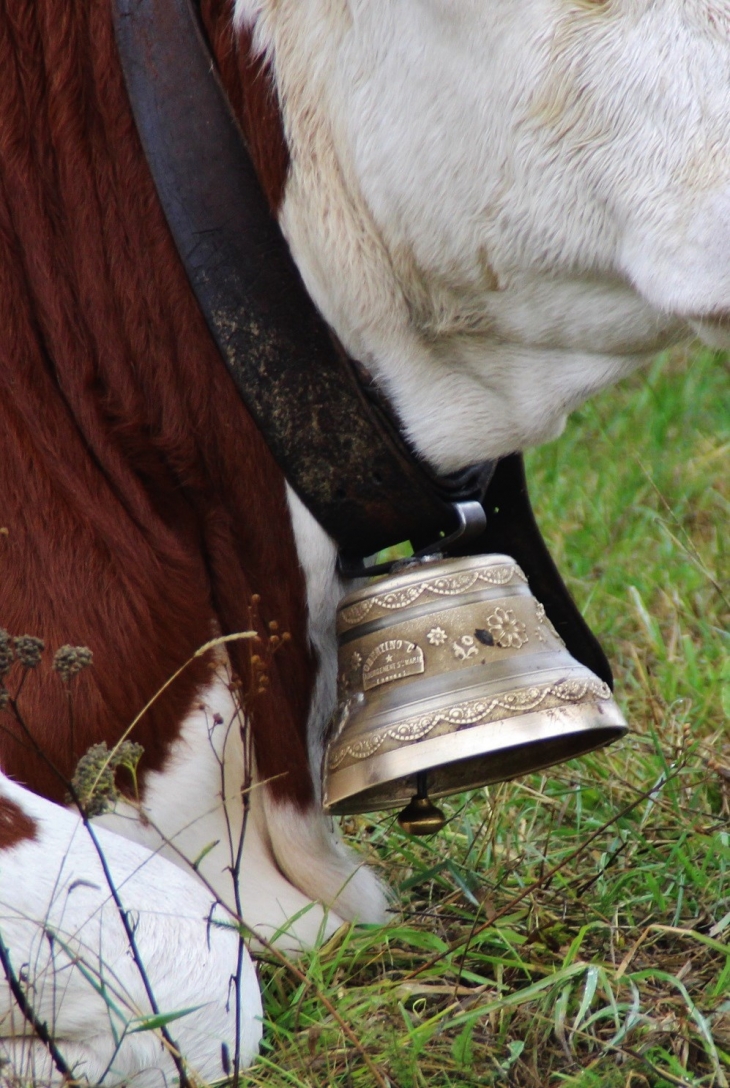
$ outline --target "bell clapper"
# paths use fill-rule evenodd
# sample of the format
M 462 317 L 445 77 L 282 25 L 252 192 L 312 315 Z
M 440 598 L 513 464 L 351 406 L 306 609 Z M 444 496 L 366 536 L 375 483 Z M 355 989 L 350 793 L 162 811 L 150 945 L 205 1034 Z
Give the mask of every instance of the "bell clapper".
M 398 822 L 402 829 L 407 833 L 421 836 L 435 833 L 442 829 L 445 823 L 445 815 L 439 808 L 435 806 L 428 796 L 427 771 L 416 773 L 416 794 L 398 816 Z

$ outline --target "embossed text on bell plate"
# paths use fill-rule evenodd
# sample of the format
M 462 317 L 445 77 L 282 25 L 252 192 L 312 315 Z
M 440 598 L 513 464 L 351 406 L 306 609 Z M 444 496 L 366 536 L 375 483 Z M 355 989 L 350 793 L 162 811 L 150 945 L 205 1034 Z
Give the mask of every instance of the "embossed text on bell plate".
M 403 639 L 393 639 L 384 642 L 375 647 L 364 662 L 362 673 L 363 687 L 366 691 L 386 683 L 424 672 L 424 655 L 422 650 L 416 643 Z

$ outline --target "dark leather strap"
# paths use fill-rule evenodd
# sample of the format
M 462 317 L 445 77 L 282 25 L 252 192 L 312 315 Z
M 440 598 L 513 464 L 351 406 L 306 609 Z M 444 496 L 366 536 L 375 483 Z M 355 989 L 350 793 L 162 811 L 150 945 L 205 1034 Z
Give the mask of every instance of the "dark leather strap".
M 453 503 L 478 500 L 488 514 L 485 534 L 448 549 L 451 555 L 503 550 L 518 560 L 571 653 L 610 684 L 611 671 L 603 651 L 578 610 L 551 559 L 531 510 L 521 455 L 469 468 L 451 477 L 436 477 L 406 443 L 392 415 L 368 380 L 347 357 L 310 300 L 279 229 L 268 208 L 241 133 L 219 81 L 191 0 L 113 0 L 117 43 L 136 123 L 165 216 L 204 316 L 241 395 L 289 482 L 348 559 L 357 559 L 407 539 L 419 548 L 455 531 L 458 521 Z
M 199 304 L 242 397 L 289 482 L 347 557 L 363 557 L 404 540 L 433 541 L 457 528 L 453 501 L 481 498 L 484 470 L 465 480 L 436 479 L 357 382 L 352 366 L 309 298 L 280 231 L 270 213 L 239 128 L 223 90 L 190 0 L 115 0 L 115 23 L 118 47 L 137 127 L 165 215 Z

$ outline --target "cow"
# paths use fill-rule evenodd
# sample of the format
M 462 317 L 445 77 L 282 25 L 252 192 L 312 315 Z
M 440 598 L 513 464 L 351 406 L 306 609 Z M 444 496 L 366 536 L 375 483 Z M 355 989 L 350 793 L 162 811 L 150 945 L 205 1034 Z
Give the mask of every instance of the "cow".
M 231 917 L 291 952 L 311 944 L 344 921 L 382 922 L 388 901 L 379 879 L 342 845 L 320 808 L 319 759 L 335 696 L 334 609 L 343 591 L 334 543 L 285 480 L 238 396 L 197 307 L 161 212 L 132 118 L 116 50 L 109 0 L 14 0 L 0 11 L 0 609 L 4 689 L 0 742 L 0 1077 L 9 1083 L 59 1084 L 69 1072 L 88 1083 L 159 1085 L 175 1075 L 213 1080 L 229 1070 L 228 1053 L 252 1062 L 260 1036 L 261 1005 L 255 974 Z M 201 18 L 267 197 L 310 295 L 348 353 L 367 367 L 416 450 L 440 474 L 510 454 L 558 435 L 570 410 L 666 348 L 698 332 L 710 345 L 728 346 L 730 282 L 730 4 L 717 0 L 239 0 L 201 0 Z M 140 760 L 114 809 L 88 821 L 68 799 L 78 761 L 98 743 L 113 748 L 131 725 Z M 131 1031 L 150 1015 L 186 1013 L 161 1031 Z

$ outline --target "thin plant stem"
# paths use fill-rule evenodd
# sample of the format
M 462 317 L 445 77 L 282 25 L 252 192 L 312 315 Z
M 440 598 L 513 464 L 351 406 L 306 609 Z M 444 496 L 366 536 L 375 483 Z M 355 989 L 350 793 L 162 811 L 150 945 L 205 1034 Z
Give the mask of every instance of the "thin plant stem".
M 234 924 L 260 944 L 262 948 L 276 960 L 305 987 L 312 990 L 315 996 L 336 1022 L 362 1059 L 379 1088 L 398 1088 L 392 1080 L 387 1082 L 370 1058 L 363 1045 L 332 1003 L 312 979 L 308 976 L 278 948 L 245 922 L 238 912 L 222 901 L 214 887 L 177 846 L 171 840 L 167 839 L 154 822 L 148 819 L 149 824 L 165 844 L 186 864 L 192 869 L 215 900 L 226 912 Z
M 68 1082 L 74 1082 L 72 1071 L 65 1061 L 49 1032 L 47 1024 L 37 1016 L 23 989 L 19 979 L 12 968 L 9 951 L 4 943 L 0 932 L 0 961 L 11 992 L 23 1016 L 37 1037 L 47 1049 L 55 1067 L 61 1076 Z
M 234 694 L 244 759 L 244 780 L 241 791 L 242 807 L 242 819 L 235 860 L 232 871 L 236 911 L 239 916 L 243 914 L 240 886 L 240 877 L 244 842 L 250 809 L 250 792 L 252 785 L 252 749 L 250 723 Z M 233 1087 L 238 1088 L 239 1083 L 241 1042 L 240 1037 L 240 1020 L 241 982 L 245 947 L 243 933 L 239 932 L 237 963 L 235 984 L 236 988 L 237 1017 L 236 1026 Z
M 154 1015 L 159 1016 L 160 1010 L 137 945 L 133 927 L 130 922 L 128 914 L 123 905 L 101 846 L 72 782 L 68 780 L 41 748 L 24 719 L 15 699 L 11 698 L 10 703 L 16 721 L 39 755 L 63 784 L 77 809 L 83 825 L 91 840 L 98 857 L 110 893 L 114 902 L 129 945 L 132 956 Z M 180 1051 L 170 1035 L 166 1026 L 162 1025 L 159 1030 L 177 1070 L 180 1080 L 180 1088 L 193 1088 L 185 1068 L 185 1064 Z
M 217 637 L 200 646 L 162 685 L 150 698 L 126 728 L 108 754 L 106 759 L 98 771 L 96 780 L 90 789 L 92 793 L 104 772 L 123 743 L 130 735 L 140 720 L 162 695 L 187 668 L 192 662 L 210 651 L 229 642 L 258 638 L 257 631 L 245 631 Z

